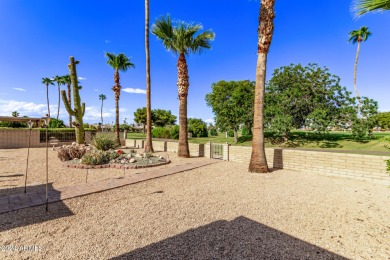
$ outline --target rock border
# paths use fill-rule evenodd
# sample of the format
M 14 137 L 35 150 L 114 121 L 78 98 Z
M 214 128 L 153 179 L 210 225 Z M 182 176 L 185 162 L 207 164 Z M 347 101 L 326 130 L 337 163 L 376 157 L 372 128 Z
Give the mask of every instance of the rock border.
M 159 164 L 143 165 L 138 165 L 112 164 L 94 165 L 74 164 L 64 164 L 64 166 L 68 168 L 87 169 L 98 169 L 107 168 L 126 169 L 134 169 L 147 168 L 159 166 L 164 165 L 171 163 L 171 161 L 170 160 L 166 160 L 168 161 L 157 163 Z

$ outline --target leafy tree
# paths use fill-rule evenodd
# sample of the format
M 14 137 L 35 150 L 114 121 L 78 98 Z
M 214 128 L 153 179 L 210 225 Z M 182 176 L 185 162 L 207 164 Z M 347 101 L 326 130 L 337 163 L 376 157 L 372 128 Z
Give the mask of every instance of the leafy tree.
M 143 131 L 145 134 L 145 128 L 147 120 L 147 114 L 146 107 L 142 107 L 144 108 L 138 108 L 134 113 L 134 121 L 139 124 L 143 124 Z
M 356 116 L 353 121 L 352 128 L 352 133 L 355 139 L 363 139 L 367 137 L 373 138 L 373 128 L 377 125 L 378 103 L 371 99 L 364 97 L 363 96 L 361 104 L 362 102 L 361 109 L 355 108 L 355 114 Z M 360 115 L 358 112 L 360 110 Z
M 167 125 L 174 125 L 176 121 L 176 116 L 172 114 L 170 110 L 156 109 L 155 109 L 151 111 L 152 117 L 152 125 L 159 127 L 163 127 Z M 134 121 L 139 124 L 143 124 L 144 126 L 144 133 L 145 131 L 145 126 L 147 122 L 147 112 L 146 107 L 142 107 L 144 108 L 138 108 L 134 113 Z
M 381 112 L 383 113 L 378 113 L 376 117 L 377 125 L 378 126 L 383 130 L 388 130 L 390 127 L 390 112 Z
M 51 118 L 49 124 L 49 128 L 64 128 L 66 127 L 63 120 L 54 118 Z
M 13 111 L 12 114 L 13 117 L 19 117 L 20 114 L 16 111 Z
M 152 112 L 152 117 L 153 125 L 160 127 L 162 127 L 168 125 L 174 125 L 177 117 L 174 114 L 173 116 L 170 110 L 156 109 L 154 109 Z
M 149 38 L 150 31 L 149 24 L 149 0 L 145 0 L 145 45 L 146 67 L 146 122 L 147 128 L 145 148 L 145 152 L 154 152 L 152 140 L 152 132 L 151 128 L 152 122 L 151 99 L 151 91 L 150 68 L 150 61 Z
M 358 0 L 356 5 L 355 8 L 358 15 L 360 15 L 364 14 L 368 12 L 377 11 L 383 11 L 390 10 L 390 0 Z
M 205 98 L 207 105 L 211 107 L 215 117 L 216 126 L 223 131 L 232 130 L 234 131 L 234 143 L 237 143 L 238 135 L 237 131 L 238 131 L 240 124 L 245 123 L 251 127 L 253 120 L 253 111 L 254 91 L 255 83 L 248 80 L 244 81 L 220 81 L 211 85 L 212 92 L 207 94 Z
M 134 68 L 135 66 L 125 54 L 121 53 L 117 55 L 108 52 L 104 55 L 108 58 L 107 63 L 109 65 L 115 70 L 114 75 L 114 79 L 115 85 L 111 88 L 114 92 L 115 96 L 115 101 L 116 113 L 115 122 L 116 128 L 115 130 L 116 134 L 117 142 L 120 143 L 119 130 L 119 102 L 121 86 L 120 83 L 120 78 L 119 71 L 123 71 L 124 72 L 128 70 L 130 68 Z
M 156 37 L 162 41 L 162 43 L 167 50 L 179 55 L 179 58 L 177 63 L 178 73 L 178 80 L 177 84 L 178 90 L 178 96 L 180 104 L 179 107 L 179 120 L 180 130 L 178 154 L 179 157 L 190 157 L 188 142 L 187 119 L 187 102 L 189 83 L 188 69 L 186 59 L 186 55 L 200 53 L 205 49 L 211 49 L 211 42 L 215 36 L 213 32 L 209 30 L 200 33 L 202 26 L 201 24 L 191 24 L 180 21 L 176 22 L 175 27 L 172 23 L 172 21 L 169 15 L 165 17 L 162 17 L 156 21 L 152 28 L 152 32 Z
M 252 172 L 261 173 L 265 173 L 269 172 L 265 154 L 264 137 L 264 101 L 265 89 L 266 69 L 268 52 L 272 41 L 274 26 L 273 21 L 275 17 L 274 7 L 275 3 L 275 0 L 261 0 L 259 17 L 258 32 L 258 54 L 256 72 L 256 80 L 254 106 L 254 116 L 253 125 L 254 127 L 252 145 L 252 150 L 250 162 L 248 171 Z
M 207 125 L 202 119 L 194 118 L 189 118 L 188 121 L 188 132 L 192 133 L 192 136 L 197 137 L 208 137 L 208 134 Z
M 46 86 L 46 91 L 47 103 L 48 111 L 48 115 L 50 118 L 50 114 L 49 99 L 49 91 L 48 89 L 49 85 L 55 85 L 51 79 L 49 78 L 42 78 L 42 84 L 45 84 Z
M 362 105 L 360 99 L 359 93 L 356 84 L 357 72 L 357 68 L 360 51 L 361 42 L 366 41 L 372 34 L 368 29 L 368 27 L 363 26 L 358 30 L 354 30 L 349 33 L 350 37 L 348 41 L 354 43 L 352 44 L 358 43 L 354 67 L 354 90 L 360 106 Z
M 267 86 L 265 104 L 266 126 L 269 130 L 284 136 L 287 141 L 291 129 L 296 128 L 308 127 L 315 131 L 322 132 L 326 131 L 331 127 L 347 127 L 356 116 L 355 99 L 350 97 L 351 93 L 347 91 L 345 87 L 340 86 L 340 78 L 329 73 L 329 71 L 326 67 L 322 68 L 315 64 L 310 64 L 306 66 L 290 64 L 292 65 L 282 67 L 275 70 L 272 77 Z
M 105 95 L 104 94 L 100 94 L 99 96 L 99 100 L 101 100 L 101 123 L 103 126 L 103 101 L 107 99 Z

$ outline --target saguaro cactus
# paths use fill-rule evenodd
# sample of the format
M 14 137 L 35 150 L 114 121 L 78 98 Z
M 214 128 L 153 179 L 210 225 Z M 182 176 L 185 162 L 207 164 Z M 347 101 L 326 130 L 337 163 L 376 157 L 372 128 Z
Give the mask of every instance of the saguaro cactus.
M 64 90 L 61 91 L 62 99 L 64 103 L 66 109 L 69 114 L 75 117 L 73 124 L 75 127 L 76 137 L 76 141 L 79 145 L 84 143 L 84 137 L 83 118 L 85 111 L 85 103 L 81 103 L 79 92 L 78 79 L 76 69 L 76 65 L 80 62 L 75 60 L 72 55 L 70 58 L 70 63 L 68 67 L 70 74 L 71 83 L 73 91 L 73 95 L 74 109 L 71 108 L 71 104 L 68 100 L 66 96 L 66 91 Z

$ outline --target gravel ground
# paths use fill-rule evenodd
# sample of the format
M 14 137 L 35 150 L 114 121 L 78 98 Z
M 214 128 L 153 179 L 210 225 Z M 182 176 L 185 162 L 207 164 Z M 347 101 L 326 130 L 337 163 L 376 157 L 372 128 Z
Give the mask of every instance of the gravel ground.
M 50 211 L 46 214 L 43 207 L 25 209 L 0 215 L 0 259 L 40 258 L 51 259 L 106 259 L 111 258 L 126 259 L 344 259 L 390 259 L 390 187 L 354 180 L 314 175 L 287 170 L 280 170 L 264 175 L 246 173 L 247 164 L 222 162 L 213 165 L 96 194 L 68 200 L 50 205 Z M 36 251 L 10 251 L 20 245 L 34 247 Z M 169 155 L 173 163 L 180 163 L 173 153 Z M 73 181 L 78 181 L 76 173 L 69 173 Z M 1 167 L 4 172 L 6 159 L 1 158 Z M 205 160 L 195 158 L 180 161 L 186 163 L 195 160 Z M 0 157 L 4 157 L 4 151 L 8 150 L 0 150 Z M 64 178 L 63 184 L 71 184 Z M 69 174 L 67 168 L 62 174 Z

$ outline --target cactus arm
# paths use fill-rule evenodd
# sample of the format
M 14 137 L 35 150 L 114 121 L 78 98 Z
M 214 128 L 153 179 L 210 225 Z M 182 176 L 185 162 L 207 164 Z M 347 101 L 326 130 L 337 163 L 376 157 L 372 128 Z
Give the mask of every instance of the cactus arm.
M 62 99 L 64 104 L 67 111 L 70 115 L 75 116 L 75 112 L 71 109 L 71 106 L 66 96 L 66 94 L 65 90 L 62 90 L 61 93 Z

